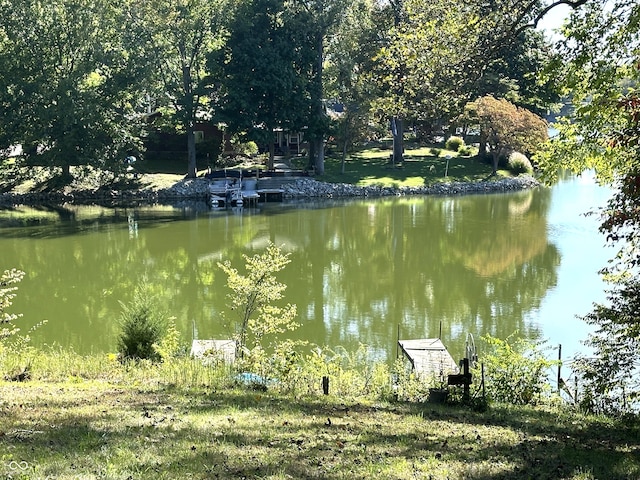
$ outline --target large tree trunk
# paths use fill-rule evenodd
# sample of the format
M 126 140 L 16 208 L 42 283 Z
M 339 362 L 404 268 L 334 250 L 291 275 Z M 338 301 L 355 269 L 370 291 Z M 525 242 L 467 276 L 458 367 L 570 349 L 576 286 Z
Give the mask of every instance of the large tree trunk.
M 495 149 L 491 151 L 492 155 L 492 175 L 496 175 L 497 173 L 499 158 L 500 154 L 500 150 L 496 149 Z
M 188 65 L 184 65 L 182 69 L 183 83 L 185 95 L 185 102 L 184 106 L 185 110 L 184 115 L 184 121 L 187 138 L 187 164 L 188 162 L 187 175 L 188 178 L 196 178 L 197 174 L 195 137 L 194 130 L 194 101 L 192 87 L 192 80 L 190 72 L 190 68 Z
M 187 127 L 187 151 L 188 165 L 187 178 L 196 178 L 197 174 L 196 155 L 196 147 L 195 140 L 194 127 L 193 122 L 189 121 Z
M 274 169 L 275 161 L 275 143 L 273 138 L 271 138 L 271 140 L 269 144 L 269 155 L 268 159 L 267 168 L 268 170 L 272 170 Z
M 485 134 L 481 130 L 479 137 L 479 147 L 478 156 L 480 159 L 484 159 L 484 158 L 487 154 L 487 139 Z
M 316 53 L 317 55 L 312 90 L 312 102 L 314 115 L 317 117 L 317 125 L 313 137 L 309 139 L 309 163 L 314 169 L 316 174 L 324 174 L 324 135 L 323 128 L 325 112 L 324 113 L 322 80 L 323 68 L 323 52 L 324 32 L 317 34 L 316 41 Z
M 320 175 L 324 173 L 324 161 L 325 157 L 324 142 L 324 138 L 319 138 L 314 140 L 315 146 L 315 172 Z
M 392 160 L 394 165 L 401 163 L 403 160 L 404 145 L 403 143 L 404 127 L 404 123 L 402 119 L 398 117 L 393 117 L 391 121 L 391 130 L 393 138 L 393 156 Z

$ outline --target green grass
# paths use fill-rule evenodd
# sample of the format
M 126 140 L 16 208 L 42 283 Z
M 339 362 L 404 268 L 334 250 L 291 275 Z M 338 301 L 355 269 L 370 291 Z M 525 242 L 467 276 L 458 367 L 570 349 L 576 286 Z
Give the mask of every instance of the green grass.
M 363 478 L 404 479 L 509 479 L 513 478 L 626 479 L 640 477 L 640 426 L 637 418 L 617 419 L 587 416 L 565 406 L 517 407 L 495 404 L 486 412 L 477 412 L 461 406 L 383 400 L 375 396 L 321 395 L 319 383 L 302 394 L 291 395 L 276 389 L 263 392 L 231 385 L 228 368 L 217 371 L 188 359 L 178 359 L 176 365 L 121 364 L 109 355 L 82 357 L 69 352 L 53 351 L 34 358 L 32 381 L 20 383 L 0 381 L 0 478 L 44 479 L 49 478 L 169 479 L 182 478 L 342 479 Z
M 334 155 L 328 156 L 325 161 L 325 173 L 317 178 L 322 181 L 337 183 L 349 183 L 363 186 L 372 185 L 403 187 L 417 187 L 442 182 L 487 180 L 491 175 L 491 166 L 478 160 L 475 156 L 469 157 L 463 157 L 454 152 L 443 149 L 426 146 L 407 146 L 403 163 L 394 165 L 390 163 L 391 148 L 381 144 L 351 154 L 345 161 L 345 170 L 342 174 L 342 159 Z M 500 171 L 498 178 L 509 173 Z

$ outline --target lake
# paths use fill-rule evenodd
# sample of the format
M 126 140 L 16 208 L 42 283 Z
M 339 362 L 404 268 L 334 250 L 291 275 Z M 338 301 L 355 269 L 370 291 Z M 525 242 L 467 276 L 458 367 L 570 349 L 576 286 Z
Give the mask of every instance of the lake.
M 515 193 L 450 197 L 411 196 L 337 201 L 271 203 L 241 210 L 209 210 L 205 204 L 190 204 L 179 207 L 106 208 L 93 206 L 23 207 L 0 211 L 0 269 L 18 268 L 27 272 L 10 311 L 25 314 L 19 322 L 23 332 L 43 320 L 48 321 L 31 335 L 35 344 L 59 344 L 82 353 L 115 351 L 121 303 L 131 302 L 135 288 L 144 282 L 178 326 L 186 345 L 194 338 L 229 338 L 235 319 L 227 308 L 226 277 L 216 263 L 228 259 L 240 270 L 245 265 L 242 255 L 260 253 L 271 241 L 290 254 L 291 262 L 277 278 L 288 286 L 284 299 L 297 305 L 300 328 L 290 336 L 330 347 L 343 346 L 352 350 L 365 343 L 377 357 L 393 359 L 397 338 L 441 337 L 456 359 L 463 354 L 468 333 L 477 339 L 486 333 L 503 338 L 517 331 L 531 339 L 546 339 L 550 345 L 562 344 L 565 358 L 580 350 L 589 328 L 575 316 L 589 313 L 593 302 L 605 300 L 605 286 L 597 273 L 614 254 L 597 231 L 598 217 L 583 214 L 605 204 L 611 190 L 596 185 L 590 176 L 562 180 L 553 187 Z

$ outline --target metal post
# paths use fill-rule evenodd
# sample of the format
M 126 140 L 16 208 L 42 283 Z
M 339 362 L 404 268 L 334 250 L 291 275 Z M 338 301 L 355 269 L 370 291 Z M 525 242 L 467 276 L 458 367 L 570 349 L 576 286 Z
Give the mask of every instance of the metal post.
M 469 381 L 470 376 L 469 367 L 469 359 L 467 358 L 462 359 L 463 367 L 464 382 L 463 389 L 463 399 L 468 400 L 470 396 L 470 385 Z
M 559 344 L 558 349 L 558 363 L 557 384 L 557 388 L 559 396 L 561 392 L 561 384 L 562 380 L 561 373 L 561 356 L 562 348 L 561 344 Z

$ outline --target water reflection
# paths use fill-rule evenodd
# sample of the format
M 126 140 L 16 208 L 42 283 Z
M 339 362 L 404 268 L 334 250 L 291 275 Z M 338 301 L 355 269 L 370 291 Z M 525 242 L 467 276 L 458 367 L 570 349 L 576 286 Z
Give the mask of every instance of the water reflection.
M 394 355 L 399 325 L 403 338 L 442 336 L 455 354 L 461 354 L 467 333 L 506 336 L 517 330 L 533 338 L 544 334 L 530 316 L 558 281 L 559 249 L 549 240 L 547 216 L 551 202 L 551 190 L 541 188 L 515 194 L 447 198 L 421 197 L 399 197 L 341 202 L 270 204 L 258 210 L 214 211 L 184 208 L 91 209 L 87 207 L 69 207 L 69 215 L 48 211 L 0 212 L 0 244 L 4 268 L 17 267 L 28 272 L 14 304 L 15 311 L 24 313 L 23 326 L 46 319 L 50 322 L 35 335 L 38 343 L 60 343 L 82 351 L 113 351 L 120 303 L 130 301 L 136 284 L 145 280 L 162 301 L 158 303 L 176 320 L 187 342 L 196 330 L 200 338 L 224 338 L 230 334 L 230 312 L 226 312 L 226 279 L 215 263 L 226 258 L 239 268 L 244 264 L 242 255 L 261 252 L 270 241 L 282 246 L 292 260 L 279 279 L 287 284 L 286 301 L 297 304 L 302 328 L 293 335 L 321 345 L 355 347 L 361 342 L 390 357 Z

